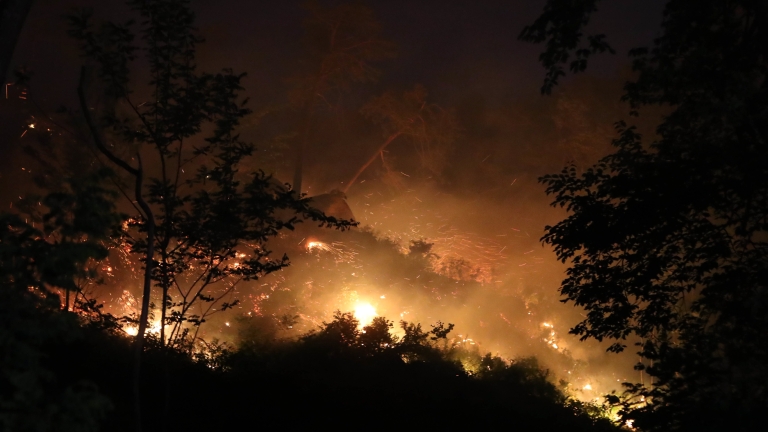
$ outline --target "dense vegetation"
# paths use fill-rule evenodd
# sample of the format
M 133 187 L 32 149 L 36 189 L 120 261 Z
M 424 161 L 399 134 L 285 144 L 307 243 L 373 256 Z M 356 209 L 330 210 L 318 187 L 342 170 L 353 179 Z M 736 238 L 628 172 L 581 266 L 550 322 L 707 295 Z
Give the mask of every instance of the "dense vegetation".
M 639 116 L 655 105 L 667 110 L 653 136 L 643 136 L 630 122 L 618 121 L 613 152 L 585 171 L 570 165 L 560 173 L 541 177 L 555 206 L 566 207 L 570 216 L 547 229 L 543 241 L 553 246 L 560 260 L 571 264 L 560 290 L 564 297 L 587 310 L 584 320 L 571 330 L 584 339 L 613 340 L 610 350 L 618 352 L 626 348 L 626 338 L 639 336 L 638 353 L 643 361 L 636 366 L 653 377 L 653 385 L 628 384 L 624 396 L 611 398 L 623 406 L 622 415 L 644 430 L 755 430 L 761 427 L 768 398 L 768 332 L 768 290 L 768 59 L 765 42 L 768 28 L 768 9 L 763 1 L 673 0 L 666 3 L 661 34 L 651 46 L 630 50 L 635 77 L 625 84 L 624 100 L 630 104 L 630 116 Z M 522 33 L 525 40 L 548 43 L 541 59 L 548 72 L 542 92 L 549 92 L 568 67 L 574 72 L 583 71 L 591 55 L 611 49 L 602 35 L 583 35 L 590 16 L 597 8 L 597 0 L 565 1 L 549 0 L 544 14 Z
M 600 409 L 568 399 L 532 357 L 511 362 L 447 343 L 447 337 L 454 326 L 439 323 L 426 332 L 420 324 L 401 322 L 403 337 L 392 336 L 393 323 L 380 316 L 363 328 L 351 314 L 338 312 L 332 321 L 298 338 L 276 339 L 271 332 L 272 318 L 253 317 L 242 321 L 237 349 L 213 341 L 195 350 L 194 355 L 178 346 L 162 345 L 156 336 L 149 335 L 144 346 L 141 381 L 143 421 L 146 430 L 179 430 L 226 429 L 248 425 L 256 427 L 315 427 L 363 423 L 368 427 L 476 427 L 509 424 L 529 430 L 614 430 Z M 4 216 L 2 238 L 3 300 L 0 304 L 3 362 L 2 421 L 6 430 L 133 430 L 132 362 L 133 338 L 126 335 L 117 319 L 101 312 L 93 302 L 78 304 L 79 314 L 62 310 L 59 296 L 52 288 L 70 286 L 88 259 L 99 258 L 106 252 L 97 242 L 110 226 L 110 211 L 111 205 L 100 188 L 81 188 L 66 201 L 73 205 L 45 213 L 48 233 L 74 235 L 88 226 L 91 237 L 55 244 L 44 240 L 41 232 L 12 216 Z M 61 227 L 54 215 L 67 216 L 68 223 Z M 83 214 L 81 200 L 85 198 L 92 206 Z
M 410 323 L 405 337 L 397 342 L 387 335 L 388 323 L 381 318 L 361 332 L 349 314 L 339 314 L 336 319 L 317 331 L 297 340 L 244 343 L 238 350 L 228 350 L 212 345 L 196 358 L 160 347 L 156 340 L 149 340 L 144 357 L 142 386 L 145 430 L 226 430 L 246 425 L 284 428 L 363 425 L 373 429 L 395 427 L 487 427 L 508 424 L 528 430 L 615 430 L 607 419 L 597 419 L 598 410 L 567 400 L 533 359 L 522 359 L 509 364 L 496 357 L 477 355 L 478 372 L 470 375 L 454 357 L 457 353 L 441 349 L 432 339 L 439 329 L 427 333 Z M 77 317 L 57 311 L 49 313 L 50 320 L 38 320 L 38 326 L 50 324 L 53 314 L 63 315 L 57 319 L 71 322 L 68 339 L 51 338 L 34 347 L 43 358 L 36 371 L 56 378 L 45 381 L 45 399 L 3 418 L 10 430 L 133 430 L 130 370 L 131 339 L 90 325 L 77 327 Z M 172 369 L 174 378 L 168 387 L 163 386 L 164 369 Z

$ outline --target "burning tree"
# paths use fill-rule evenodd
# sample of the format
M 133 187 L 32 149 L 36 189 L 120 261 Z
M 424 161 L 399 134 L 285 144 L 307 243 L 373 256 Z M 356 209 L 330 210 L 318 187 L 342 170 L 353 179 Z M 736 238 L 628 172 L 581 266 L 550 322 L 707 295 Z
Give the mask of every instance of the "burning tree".
M 209 315 L 234 307 L 238 300 L 232 296 L 238 283 L 265 275 L 288 265 L 287 256 L 273 260 L 265 244 L 268 238 L 304 219 L 341 229 L 351 226 L 351 222 L 337 220 L 309 207 L 298 195 L 274 184 L 264 172 L 240 173 L 237 167 L 254 152 L 254 146 L 242 140 L 236 130 L 241 120 L 250 112 L 239 95 L 242 75 L 227 69 L 215 74 L 197 72 L 194 47 L 202 41 L 193 28 L 194 15 L 185 0 L 128 1 L 128 5 L 140 16 L 139 31 L 142 43 L 136 43 L 133 22 L 94 25 L 87 11 L 71 17 L 72 35 L 81 42 L 84 54 L 96 64 L 108 96 L 117 101 L 114 110 L 99 110 L 90 104 L 84 89 L 83 75 L 78 92 L 81 109 L 97 149 L 110 162 L 121 169 L 133 188 L 135 217 L 129 219 L 123 240 L 133 252 L 143 257 L 144 273 L 142 300 L 135 346 L 135 383 L 137 387 L 141 352 L 149 320 L 153 284 L 160 290 L 160 309 L 159 338 L 161 344 L 190 351 L 201 325 Z M 130 78 L 131 64 L 141 52 L 149 65 L 149 81 L 146 86 L 132 85 Z

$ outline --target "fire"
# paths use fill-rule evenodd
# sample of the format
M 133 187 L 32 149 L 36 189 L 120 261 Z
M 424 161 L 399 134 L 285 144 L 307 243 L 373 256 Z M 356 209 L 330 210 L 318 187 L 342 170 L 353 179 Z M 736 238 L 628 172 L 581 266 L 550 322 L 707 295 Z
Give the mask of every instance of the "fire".
M 306 250 L 309 252 L 318 252 L 329 253 L 335 258 L 337 262 L 341 262 L 350 263 L 354 261 L 357 254 L 358 253 L 351 250 L 346 246 L 340 242 L 327 243 L 316 240 L 308 240 L 305 244 Z
M 312 240 L 314 241 L 309 241 L 306 243 L 306 247 L 308 251 L 319 250 L 329 250 L 328 246 L 324 243 L 319 241 L 316 241 Z
M 354 315 L 359 322 L 360 327 L 363 327 L 371 323 L 372 321 L 377 315 L 375 308 L 371 304 L 367 303 L 358 303 L 355 307 L 354 311 Z
M 132 323 L 123 327 L 123 331 L 127 334 L 134 337 L 138 335 L 138 325 Z M 157 321 L 153 322 L 149 322 L 145 333 L 160 334 L 160 323 Z

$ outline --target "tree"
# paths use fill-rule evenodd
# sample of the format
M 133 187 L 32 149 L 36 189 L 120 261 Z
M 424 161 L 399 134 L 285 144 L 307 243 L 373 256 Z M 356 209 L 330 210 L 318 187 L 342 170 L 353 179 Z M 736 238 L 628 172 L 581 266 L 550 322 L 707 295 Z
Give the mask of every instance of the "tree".
M 306 21 L 308 53 L 306 72 L 295 78 L 296 87 L 293 98 L 299 109 L 299 126 L 295 157 L 295 170 L 292 188 L 300 194 L 302 188 L 304 155 L 311 139 L 313 122 L 317 103 L 323 101 L 327 104 L 332 91 L 342 91 L 351 84 L 367 82 L 376 79 L 378 72 L 371 63 L 392 57 L 394 50 L 392 44 L 381 38 L 379 25 L 370 9 L 360 4 L 343 4 L 330 8 L 324 8 L 316 2 L 309 2 L 306 6 L 311 15 Z
M 98 431 L 100 422 L 112 408 L 112 404 L 89 381 L 69 385 L 67 378 L 53 375 L 47 349 L 54 345 L 71 342 L 83 337 L 81 324 L 75 315 L 63 311 L 59 290 L 78 291 L 77 279 L 89 275 L 91 262 L 105 258 L 108 251 L 103 244 L 117 227 L 121 219 L 114 209 L 115 192 L 100 185 L 110 172 L 102 171 L 94 175 L 70 179 L 58 189 L 40 200 L 40 224 L 36 227 L 22 219 L 19 214 L 0 213 L 0 427 L 4 430 L 65 431 Z
M 383 317 L 374 317 L 371 323 L 364 327 L 358 337 L 358 343 L 367 355 L 372 356 L 383 352 L 394 346 L 398 341 L 398 337 L 391 334 L 390 330 L 394 327 L 392 322 Z
M 622 351 L 626 338 L 640 336 L 640 354 L 646 363 L 637 365 L 655 379 L 650 387 L 630 384 L 622 402 L 624 417 L 645 430 L 752 430 L 759 427 L 768 398 L 768 337 L 764 330 L 768 324 L 768 107 L 768 59 L 765 42 L 768 32 L 768 7 L 761 1 L 698 1 L 672 0 L 665 5 L 661 35 L 650 49 L 640 48 L 630 51 L 636 78 L 625 85 L 625 97 L 635 116 L 645 106 L 660 105 L 669 110 L 656 129 L 658 137 L 651 143 L 644 141 L 633 126 L 617 122 L 618 137 L 612 142 L 616 151 L 580 175 L 574 166 L 541 178 L 556 206 L 565 207 L 571 215 L 547 229 L 542 241 L 553 246 L 558 258 L 571 264 L 560 290 L 566 299 L 587 310 L 586 318 L 571 330 L 585 338 L 616 340 L 609 350 Z M 603 38 L 588 37 L 589 47 L 580 47 L 581 29 L 596 8 L 596 1 L 565 2 L 550 0 L 543 15 L 521 34 L 522 39 L 548 43 L 541 60 L 549 70 L 543 91 L 549 92 L 575 49 L 574 71 L 584 70 L 588 55 L 604 45 Z
M 587 44 L 582 44 L 583 29 L 589 22 L 592 13 L 596 11 L 598 0 L 548 0 L 541 16 L 532 24 L 524 28 L 519 37 L 520 39 L 528 42 L 539 43 L 546 42 L 547 48 L 539 57 L 540 62 L 547 70 L 546 77 L 541 90 L 543 94 L 550 94 L 552 89 L 558 84 L 559 78 L 565 76 L 564 65 L 568 65 L 570 71 L 574 73 L 586 70 L 589 57 L 595 54 L 607 52 L 616 53 L 605 40 L 605 34 L 591 34 L 586 36 Z
M 242 75 L 226 69 L 216 74 L 197 72 L 195 60 L 195 46 L 202 41 L 193 28 L 194 16 L 186 0 L 132 0 L 127 2 L 140 18 L 141 45 L 136 43 L 132 23 L 93 25 L 89 11 L 71 16 L 72 36 L 81 42 L 84 53 L 97 65 L 99 78 L 104 81 L 107 95 L 117 101 L 116 109 L 100 110 L 90 104 L 84 89 L 83 76 L 78 91 L 81 109 L 98 151 L 127 175 L 133 187 L 135 217 L 131 219 L 125 240 L 132 251 L 142 257 L 144 268 L 142 302 L 135 345 L 134 391 L 136 400 L 136 426 L 140 429 L 139 376 L 144 339 L 148 326 L 153 285 L 160 289 L 159 339 L 161 344 L 190 352 L 206 317 L 236 306 L 234 292 L 240 282 L 255 279 L 288 265 L 288 258 L 272 259 L 266 245 L 266 240 L 306 218 L 324 225 L 345 229 L 352 223 L 325 216 L 295 194 L 275 185 L 264 172 L 240 173 L 237 167 L 254 152 L 254 146 L 241 140 L 236 130 L 242 118 L 250 112 L 239 95 Z M 130 83 L 131 63 L 140 52 L 144 52 L 149 68 L 150 81 L 144 87 Z M 137 93 L 149 99 L 137 103 Z
M 413 143 L 422 166 L 429 172 L 433 174 L 439 174 L 446 162 L 446 149 L 455 138 L 458 128 L 457 122 L 453 114 L 436 104 L 426 102 L 427 92 L 423 86 L 417 84 L 413 89 L 403 92 L 402 96 L 397 95 L 393 92 L 387 92 L 378 97 L 374 98 L 363 107 L 361 111 L 375 122 L 380 124 L 386 137 L 384 141 L 364 164 L 360 166 L 351 179 L 345 185 L 344 192 L 346 193 L 364 171 L 379 157 L 384 161 L 383 153 L 387 147 L 400 137 L 406 137 Z

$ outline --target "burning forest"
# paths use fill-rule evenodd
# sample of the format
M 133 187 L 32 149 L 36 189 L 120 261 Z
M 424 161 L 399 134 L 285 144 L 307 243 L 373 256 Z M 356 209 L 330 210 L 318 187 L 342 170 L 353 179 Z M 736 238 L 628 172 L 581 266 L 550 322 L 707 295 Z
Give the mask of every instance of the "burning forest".
M 77 1 L 0 1 L 0 65 L 5 93 L 0 108 L 2 202 L 0 324 L 0 429 L 12 431 L 227 430 L 247 425 L 292 429 L 363 423 L 370 429 L 519 427 L 524 430 L 645 431 L 754 430 L 765 404 L 765 300 L 767 178 L 765 54 L 753 44 L 765 35 L 768 10 L 753 2 L 633 1 L 621 6 L 595 1 L 489 2 L 485 5 L 394 2 L 203 2 L 179 0 Z

